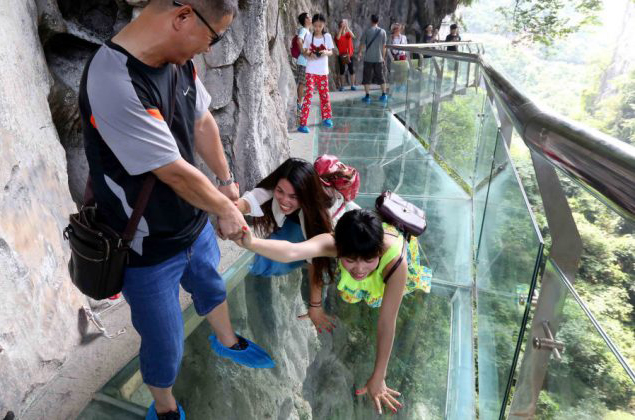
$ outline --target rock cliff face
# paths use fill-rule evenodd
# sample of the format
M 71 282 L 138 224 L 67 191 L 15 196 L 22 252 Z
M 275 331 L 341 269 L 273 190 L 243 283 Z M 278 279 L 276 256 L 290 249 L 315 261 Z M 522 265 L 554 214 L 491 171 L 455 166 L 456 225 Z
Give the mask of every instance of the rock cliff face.
M 67 186 L 66 161 L 51 116 L 47 96 L 52 83 L 37 35 L 37 14 L 34 2 L 12 2 L 0 4 L 0 60 L 0 169 L 0 293 L 3 299 L 0 308 L 0 417 L 8 409 L 15 409 L 24 405 L 37 387 L 48 381 L 78 341 L 77 311 L 85 299 L 70 285 L 66 268 L 67 252 L 61 233 L 67 216 L 74 208 Z
M 81 199 L 87 171 L 77 106 L 78 85 L 85 61 L 98 47 L 134 17 L 147 0 L 25 0 L 0 4 L 0 129 L 0 292 L 4 298 L 0 310 L 0 416 L 9 408 L 19 413 L 27 406 L 39 387 L 48 381 L 80 340 L 77 326 L 78 308 L 87 301 L 70 284 L 66 268 L 68 249 L 61 235 L 67 216 Z M 378 1 L 240 0 L 240 13 L 225 39 L 208 54 L 195 59 L 199 74 L 213 98 L 211 109 L 218 122 L 227 156 L 242 189 L 250 188 L 288 155 L 287 127 L 294 124 L 295 86 L 289 60 L 288 48 L 296 28 L 296 17 L 301 11 L 326 13 L 332 32 L 340 18 L 352 19 L 354 32 L 361 33 L 371 13 L 379 13 L 384 28 L 393 20 L 409 24 L 408 33 L 415 39 L 425 21 L 436 22 L 456 8 L 456 1 L 410 0 Z

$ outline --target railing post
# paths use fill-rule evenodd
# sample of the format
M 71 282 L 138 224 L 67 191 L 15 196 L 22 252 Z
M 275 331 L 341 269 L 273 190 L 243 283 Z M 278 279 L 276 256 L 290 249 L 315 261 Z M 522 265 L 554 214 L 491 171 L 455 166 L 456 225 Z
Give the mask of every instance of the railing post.
M 543 322 L 548 321 L 554 339 L 557 333 L 562 315 L 557 305 L 567 293 L 567 289 L 552 272 L 546 271 L 541 280 L 539 298 L 533 316 L 531 328 L 526 334 L 527 342 L 522 362 L 520 366 L 508 419 L 526 419 L 534 417 L 538 400 L 547 373 L 548 363 L 553 353 L 533 348 L 533 337 L 545 337 Z M 582 242 L 565 195 L 554 167 L 532 150 L 531 154 L 534 168 L 552 241 L 550 257 L 562 270 L 568 279 L 575 279 L 582 250 Z M 501 418 L 505 417 L 505 405 L 501 409 Z
M 435 82 L 431 112 L 430 141 L 430 154 L 434 155 L 438 138 L 437 128 L 438 126 L 438 117 L 440 104 L 442 93 L 441 91 L 442 87 L 443 75 L 445 64 L 445 59 L 441 59 L 441 66 L 439 66 L 434 56 L 431 59 L 435 68 L 437 76 Z

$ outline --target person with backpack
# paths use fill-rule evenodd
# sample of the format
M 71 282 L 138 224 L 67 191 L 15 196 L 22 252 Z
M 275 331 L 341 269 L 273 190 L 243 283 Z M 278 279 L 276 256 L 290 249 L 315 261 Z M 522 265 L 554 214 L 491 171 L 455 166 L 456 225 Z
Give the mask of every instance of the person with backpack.
M 335 38 L 335 42 L 338 50 L 339 78 L 340 83 L 339 92 L 344 90 L 344 85 L 346 68 L 348 68 L 350 79 L 350 87 L 351 91 L 355 91 L 355 75 L 354 64 L 355 66 L 353 39 L 356 39 L 349 27 L 348 19 L 342 19 L 339 24 L 339 30 Z
M 334 46 L 332 36 L 326 32 L 326 17 L 319 13 L 314 15 L 312 19 L 313 29 L 312 33 L 304 38 L 303 53 L 308 59 L 306 71 L 306 85 L 304 101 L 302 106 L 298 131 L 304 133 L 310 133 L 307 126 L 314 86 L 317 86 L 320 97 L 321 114 L 324 126 L 329 127 L 333 127 L 331 105 L 330 101 L 328 76 L 329 72 L 328 57 L 332 55 Z
M 353 201 L 359 188 L 359 175 L 355 169 L 343 164 L 334 156 L 325 155 L 319 157 L 313 165 L 304 159 L 289 158 L 264 179 L 257 184 L 256 188 L 244 194 L 236 203 L 242 213 L 253 217 L 254 225 L 261 236 L 292 242 L 301 242 L 318 234 L 332 231 L 332 227 L 345 212 L 359 207 Z M 250 271 L 255 275 L 261 276 L 286 275 L 304 262 L 282 263 L 257 255 Z M 318 261 L 316 267 L 310 266 L 310 270 L 317 269 L 316 274 L 321 276 L 326 267 Z
M 304 93 L 306 82 L 306 75 L 307 57 L 302 54 L 303 46 L 305 37 L 309 34 L 311 26 L 311 20 L 308 13 L 301 13 L 298 17 L 298 19 L 300 26 L 292 40 L 291 49 L 291 55 L 295 60 L 295 79 L 297 87 L 297 111 L 301 111 L 301 103 Z
M 371 27 L 364 32 L 360 40 L 360 46 L 358 54 L 358 59 L 364 58 L 363 83 L 366 95 L 363 99 L 364 102 L 370 103 L 370 84 L 377 84 L 381 86 L 382 90 L 380 101 L 385 102 L 388 100 L 387 93 L 388 87 L 385 76 L 385 64 L 387 36 L 385 30 L 378 26 L 379 18 L 377 15 L 371 15 Z
M 396 390 L 387 387 L 385 380 L 396 329 L 396 321 L 403 296 L 419 290 L 428 294 L 431 286 L 431 270 L 421 264 L 417 238 L 405 236 L 393 226 L 385 222 L 374 212 L 364 209 L 357 209 L 344 213 L 337 223 L 334 233 L 320 234 L 304 242 L 292 244 L 285 241 L 255 238 L 247 226 L 243 227 L 245 235 L 235 242 L 240 246 L 271 259 L 286 262 L 310 258 L 315 259 L 326 257 L 337 258 L 340 277 L 337 283 L 337 290 L 344 301 L 350 303 L 366 302 L 370 307 L 379 309 L 374 370 L 364 387 L 356 391 L 357 396 L 369 393 L 377 410 L 381 414 L 383 404 L 394 412 L 403 405 L 395 399 L 401 394 Z M 331 318 L 325 314 L 322 305 L 323 278 L 315 277 L 311 284 L 308 316 L 319 331 L 331 331 L 334 326 Z

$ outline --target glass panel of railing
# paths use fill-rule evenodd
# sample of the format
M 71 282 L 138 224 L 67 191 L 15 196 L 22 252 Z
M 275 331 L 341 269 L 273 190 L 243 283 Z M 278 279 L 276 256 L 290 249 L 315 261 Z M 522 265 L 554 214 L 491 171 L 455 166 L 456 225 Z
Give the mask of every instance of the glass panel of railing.
M 563 186 L 582 241 L 582 253 L 578 271 L 575 278 L 575 287 L 603 328 L 620 349 L 631 367 L 635 366 L 635 224 L 620 216 L 562 172 L 556 171 Z
M 408 60 L 396 61 L 390 58 L 389 57 L 387 64 L 389 76 L 388 79 L 390 90 L 391 106 L 393 107 L 405 104 L 406 100 L 407 84 L 409 77 L 409 71 L 410 63 Z
M 433 89 L 435 84 L 430 81 L 435 79 L 435 72 L 433 66 L 430 65 L 430 59 L 426 58 L 411 60 L 408 72 L 407 102 L 403 114 L 398 114 L 405 122 L 406 126 L 415 132 L 426 143 L 429 141 L 431 122 Z
M 431 142 L 431 149 L 442 158 L 445 163 L 456 172 L 465 183 L 471 187 L 473 180 L 478 137 L 481 120 L 479 116 L 483 110 L 484 93 L 482 89 L 476 88 L 470 88 L 462 95 L 450 95 L 441 98 L 434 137 Z
M 456 77 L 456 83 L 455 90 L 460 91 L 466 88 L 468 77 L 468 62 L 464 61 L 459 61 L 459 64 Z
M 501 410 L 517 356 L 517 352 L 529 309 L 528 301 L 534 287 L 537 270 L 543 247 L 543 241 L 535 222 L 505 143 L 500 135 L 497 140 L 488 196 L 477 255 L 476 276 L 478 343 L 479 413 L 481 419 L 497 419 Z
M 633 419 L 633 405 L 635 401 L 635 385 L 605 339 L 584 310 L 587 305 L 583 300 L 577 301 L 571 290 L 574 289 L 552 260 L 547 260 L 544 276 L 558 279 L 566 289 L 556 307 L 561 316 L 558 323 L 551 323 L 551 329 L 555 331 L 555 339 L 564 343 L 564 351 L 560 353 L 561 360 L 551 355 L 547 368 L 547 372 L 537 404 L 535 418 L 546 419 L 574 419 L 581 420 L 612 419 Z
M 443 77 L 441 85 L 441 95 L 444 96 L 451 94 L 454 90 L 455 86 L 455 77 L 457 73 L 459 64 L 458 60 L 450 59 L 437 58 L 443 73 Z

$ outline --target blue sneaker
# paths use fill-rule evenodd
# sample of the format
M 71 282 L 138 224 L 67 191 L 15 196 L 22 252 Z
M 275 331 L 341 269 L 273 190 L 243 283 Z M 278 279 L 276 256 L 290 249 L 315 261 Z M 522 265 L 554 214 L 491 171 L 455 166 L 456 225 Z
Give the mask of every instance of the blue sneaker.
M 330 118 L 328 119 L 323 120 L 323 125 L 327 127 L 331 128 L 333 127 L 333 123 L 331 119 Z
M 248 346 L 242 350 L 233 350 L 230 348 L 223 346 L 214 335 L 210 335 L 209 338 L 211 348 L 215 351 L 218 356 L 230 359 L 235 362 L 242 365 L 253 368 L 271 368 L 275 367 L 275 363 L 271 358 L 266 351 L 251 341 L 244 338 L 238 335 L 239 342 L 244 340 Z
M 371 99 L 369 95 L 366 95 L 363 99 L 362 97 L 362 101 L 366 103 L 371 103 Z
M 178 412 L 171 412 L 162 414 L 161 417 L 162 420 L 185 420 L 186 418 L 185 413 L 181 405 L 177 404 L 178 408 Z M 156 411 L 155 406 L 154 400 L 148 409 L 145 419 L 148 420 L 159 420 L 159 416 Z
M 298 132 L 305 133 L 309 133 L 310 131 L 308 127 L 306 126 L 299 126 L 298 128 Z
M 353 84 L 350 89 L 352 91 L 356 91 L 357 89 Z
M 382 94 L 379 99 L 379 101 L 383 102 L 387 102 L 388 101 L 388 97 L 386 93 L 382 93 Z
M 344 90 L 343 86 L 340 86 L 338 89 L 338 91 L 343 92 Z

